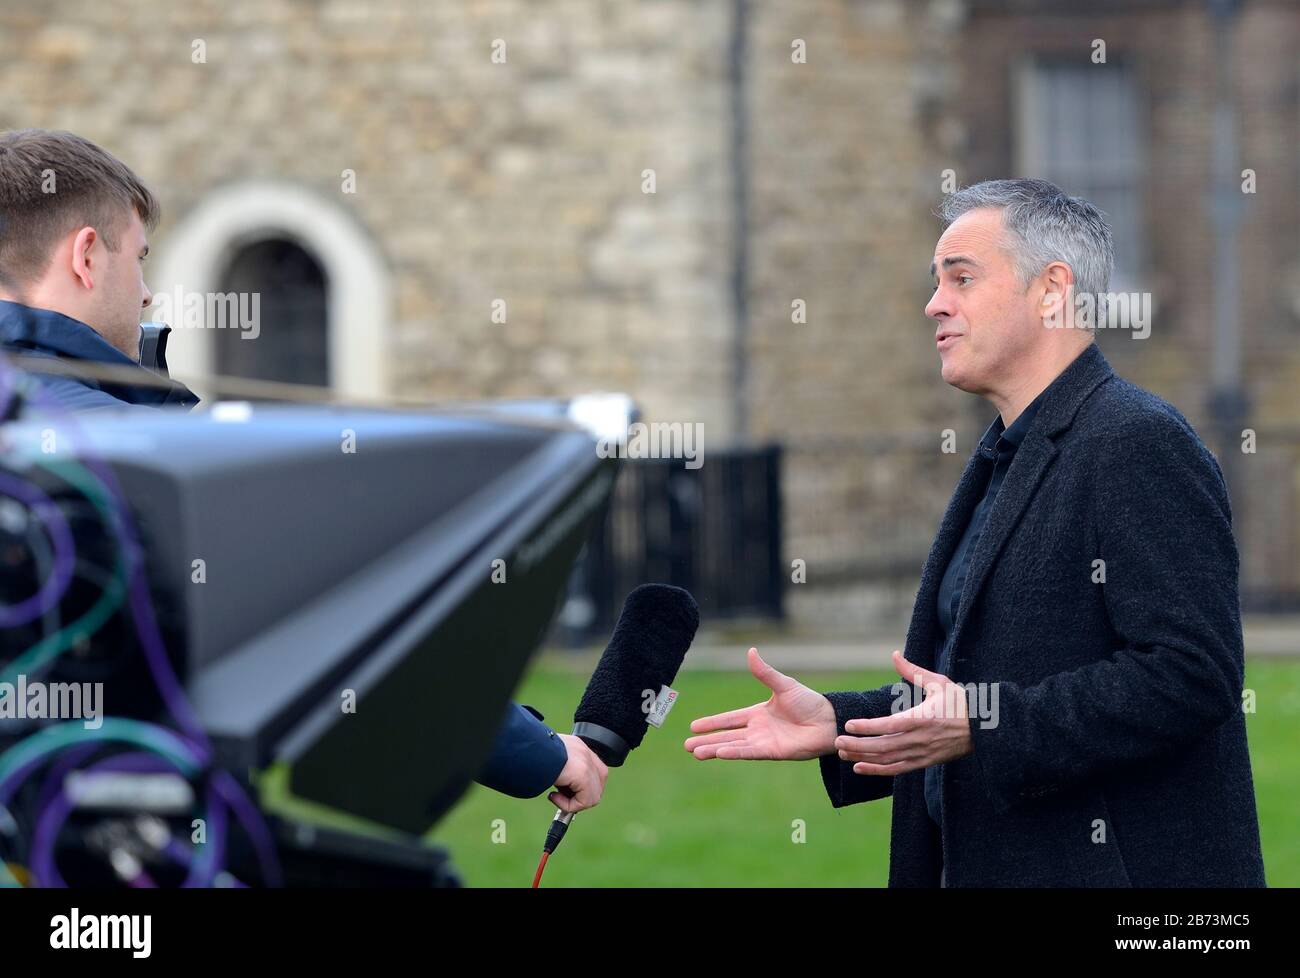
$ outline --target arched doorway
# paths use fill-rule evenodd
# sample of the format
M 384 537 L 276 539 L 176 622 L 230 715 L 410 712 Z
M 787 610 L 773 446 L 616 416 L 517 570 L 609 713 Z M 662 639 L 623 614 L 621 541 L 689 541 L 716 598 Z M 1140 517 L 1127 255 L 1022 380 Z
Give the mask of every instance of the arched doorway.
M 330 386 L 346 397 L 379 398 L 389 393 L 386 348 L 392 317 L 392 286 L 387 266 L 374 240 L 344 208 L 297 185 L 273 182 L 250 182 L 218 188 L 206 196 L 155 249 L 162 260 L 148 282 L 155 292 L 218 293 L 245 249 L 276 240 L 296 246 L 313 259 L 321 269 L 325 299 L 325 368 Z M 173 373 L 203 396 L 213 393 L 190 379 L 218 373 L 219 343 L 243 343 L 249 350 L 231 356 L 257 356 L 262 340 L 246 340 L 214 328 L 195 331 L 181 329 L 171 335 L 167 360 Z M 269 309 L 262 309 L 263 326 L 269 322 Z
M 304 248 L 288 238 L 278 237 L 251 242 L 237 249 L 224 270 L 218 290 L 257 298 L 258 330 L 221 329 L 214 334 L 215 370 L 219 375 L 320 386 L 329 385 L 327 301 L 328 281 L 322 265 Z

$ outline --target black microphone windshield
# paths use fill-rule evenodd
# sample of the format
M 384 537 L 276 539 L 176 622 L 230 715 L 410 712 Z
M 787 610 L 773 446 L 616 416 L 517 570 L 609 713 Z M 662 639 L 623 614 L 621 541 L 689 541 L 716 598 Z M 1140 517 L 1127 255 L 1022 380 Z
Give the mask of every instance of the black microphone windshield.
M 651 699 L 659 694 L 662 686 L 671 685 L 698 628 L 700 611 L 693 597 L 686 590 L 663 584 L 640 585 L 628 595 L 610 641 L 597 666 L 575 714 L 575 733 L 584 738 L 609 766 L 620 766 L 630 750 L 638 746 L 644 737 Z M 615 739 L 606 736 L 607 731 L 616 735 Z

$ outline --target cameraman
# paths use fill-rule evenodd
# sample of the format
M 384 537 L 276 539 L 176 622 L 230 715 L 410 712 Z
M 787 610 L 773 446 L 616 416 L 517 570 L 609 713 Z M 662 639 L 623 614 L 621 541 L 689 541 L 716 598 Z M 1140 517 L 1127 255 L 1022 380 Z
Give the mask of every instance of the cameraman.
M 77 412 L 126 407 L 196 406 L 198 399 L 186 386 L 157 375 L 140 364 L 141 314 L 153 301 L 142 270 L 149 251 L 146 233 L 156 227 L 161 208 L 155 196 L 126 165 L 94 143 L 68 132 L 28 129 L 0 133 L 0 354 L 21 360 L 22 369 L 40 376 L 42 387 L 66 409 Z M 579 811 L 599 803 L 608 770 L 579 738 L 554 733 L 531 708 L 510 704 L 490 755 L 476 781 L 516 797 L 534 797 L 553 784 L 552 801 L 566 811 Z M 41 368 L 43 360 L 111 365 L 127 372 L 127 381 L 106 382 Z M 140 384 L 130 383 L 131 372 L 137 372 Z

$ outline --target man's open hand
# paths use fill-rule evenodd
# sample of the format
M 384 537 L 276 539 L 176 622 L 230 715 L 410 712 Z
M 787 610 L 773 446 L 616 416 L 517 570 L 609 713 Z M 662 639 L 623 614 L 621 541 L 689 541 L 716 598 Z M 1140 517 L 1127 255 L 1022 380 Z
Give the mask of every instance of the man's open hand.
M 763 661 L 754 647 L 748 650 L 748 665 L 755 678 L 772 691 L 769 700 L 744 708 L 692 721 L 691 730 L 698 735 L 687 739 L 684 745 L 697 759 L 803 760 L 834 752 L 836 721 L 833 708 L 826 697 L 781 673 Z

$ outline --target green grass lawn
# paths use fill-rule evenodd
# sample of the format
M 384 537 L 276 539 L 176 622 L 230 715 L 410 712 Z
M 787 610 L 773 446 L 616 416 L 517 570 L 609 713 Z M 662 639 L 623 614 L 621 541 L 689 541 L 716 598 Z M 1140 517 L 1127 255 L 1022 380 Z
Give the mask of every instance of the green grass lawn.
M 681 697 L 662 729 L 651 729 L 625 768 L 612 771 L 602 805 L 577 816 L 567 838 L 546 869 L 543 886 L 884 886 L 887 880 L 890 803 L 887 799 L 834 811 L 824 795 L 816 762 L 788 763 L 697 761 L 681 748 L 692 718 L 750 704 L 762 697 L 762 688 L 745 672 L 688 671 L 677 678 Z M 1257 693 L 1257 712 L 1247 717 L 1267 876 L 1270 886 L 1300 886 L 1300 660 L 1249 660 L 1245 685 Z M 469 886 L 527 887 L 530 883 L 553 810 L 544 798 L 518 801 L 476 786 L 429 836 L 452 850 L 453 861 Z M 541 710 L 557 729 L 563 729 L 584 689 L 587 676 L 543 664 L 531 673 L 516 698 Z M 799 674 L 801 681 L 821 690 L 876 687 L 896 678 L 891 672 Z

